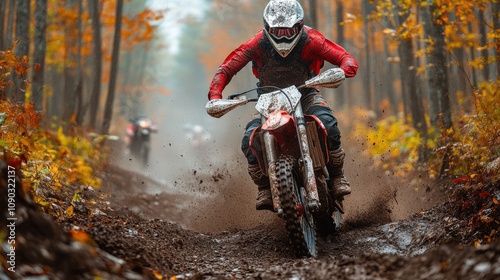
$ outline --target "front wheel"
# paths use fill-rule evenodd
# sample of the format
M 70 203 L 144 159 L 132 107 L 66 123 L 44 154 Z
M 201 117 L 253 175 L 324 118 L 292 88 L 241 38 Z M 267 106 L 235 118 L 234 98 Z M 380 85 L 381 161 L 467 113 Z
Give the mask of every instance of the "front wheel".
M 276 165 L 278 178 L 278 183 L 279 197 L 281 202 L 281 206 L 283 210 L 283 217 L 285 221 L 285 226 L 289 236 L 290 240 L 295 252 L 299 256 L 317 256 L 316 239 L 316 231 L 312 215 L 307 207 L 307 201 L 305 188 L 297 182 L 301 182 L 298 173 L 294 172 L 295 159 L 291 157 L 283 157 L 278 160 Z

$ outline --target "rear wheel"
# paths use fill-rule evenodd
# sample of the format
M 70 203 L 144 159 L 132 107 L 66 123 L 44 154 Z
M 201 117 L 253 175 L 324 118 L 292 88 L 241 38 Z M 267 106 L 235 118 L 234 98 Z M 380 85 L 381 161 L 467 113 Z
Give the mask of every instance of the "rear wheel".
M 295 160 L 291 157 L 284 157 L 279 159 L 276 165 L 277 170 L 279 195 L 287 232 L 295 252 L 299 256 L 317 256 L 316 241 L 316 231 L 313 218 L 307 206 L 306 190 L 302 185 L 300 179 L 293 169 Z

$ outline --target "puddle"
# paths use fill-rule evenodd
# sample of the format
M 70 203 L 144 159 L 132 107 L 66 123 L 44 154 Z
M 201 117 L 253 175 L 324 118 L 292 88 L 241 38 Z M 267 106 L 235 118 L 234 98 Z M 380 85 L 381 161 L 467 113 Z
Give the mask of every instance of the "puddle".
M 432 229 L 428 223 L 422 222 L 401 221 L 387 224 L 372 229 L 364 236 L 368 236 L 356 241 L 356 244 L 363 246 L 374 253 L 405 255 L 416 255 L 423 254 L 427 249 L 426 244 L 421 244 L 424 239 Z

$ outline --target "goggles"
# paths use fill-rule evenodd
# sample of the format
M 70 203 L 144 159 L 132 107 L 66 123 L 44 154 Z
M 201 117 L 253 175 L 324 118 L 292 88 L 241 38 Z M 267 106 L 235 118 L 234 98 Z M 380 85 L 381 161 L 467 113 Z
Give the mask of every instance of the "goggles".
M 301 23 L 297 23 L 292 27 L 268 27 L 268 33 L 277 39 L 293 39 L 300 32 L 302 28 L 302 24 Z

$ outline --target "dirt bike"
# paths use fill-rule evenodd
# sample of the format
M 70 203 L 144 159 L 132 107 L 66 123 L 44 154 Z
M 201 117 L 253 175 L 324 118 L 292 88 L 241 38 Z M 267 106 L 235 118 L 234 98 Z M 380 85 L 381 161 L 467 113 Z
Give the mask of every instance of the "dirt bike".
M 131 138 L 130 149 L 130 153 L 135 157 L 140 160 L 142 166 L 147 166 L 149 161 L 150 145 L 150 137 L 152 133 L 157 131 L 155 126 L 149 118 L 141 118 L 136 120 L 130 120 L 133 125 L 131 129 L 127 132 Z
M 260 87 L 236 94 L 232 94 L 226 99 L 210 100 L 206 106 L 207 113 L 213 117 L 219 118 L 239 106 L 252 102 L 256 102 L 255 108 L 261 115 L 263 125 L 255 130 L 250 141 L 250 146 L 260 145 L 262 152 L 257 154 L 257 149 L 251 148 L 259 160 L 259 164 L 262 170 L 270 179 L 273 204 L 274 210 L 284 221 L 292 247 L 298 256 L 309 256 L 316 257 L 318 253 L 317 244 L 317 234 L 323 237 L 333 234 L 338 230 L 342 221 L 343 207 L 343 197 L 336 197 L 329 188 L 327 182 L 330 178 L 326 166 L 329 159 L 327 148 L 327 132 L 321 121 L 312 115 L 304 115 L 300 102 L 301 96 L 299 89 L 304 88 L 324 87 L 337 88 L 345 78 L 344 73 L 337 68 L 332 68 L 306 81 L 304 85 L 298 87 L 294 86 L 282 89 L 274 87 Z M 264 89 L 272 88 L 272 92 L 260 94 L 252 98 L 248 93 Z

